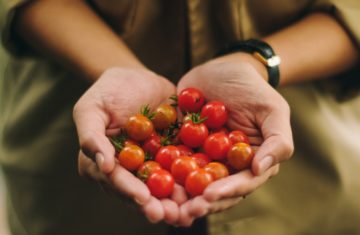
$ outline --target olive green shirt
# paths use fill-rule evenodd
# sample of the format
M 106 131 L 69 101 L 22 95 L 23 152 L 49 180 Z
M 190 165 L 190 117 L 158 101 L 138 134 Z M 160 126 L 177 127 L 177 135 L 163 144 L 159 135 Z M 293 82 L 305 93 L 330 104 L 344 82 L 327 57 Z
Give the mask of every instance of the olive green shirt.
M 23 4 L 26 0 L 0 0 L 0 6 L 3 44 L 10 56 L 0 81 L 2 85 L 0 113 L 0 161 L 4 170 L 8 192 L 8 209 L 10 226 L 14 235 L 77 234 L 166 234 L 165 224 L 153 225 L 148 223 L 142 214 L 128 204 L 106 195 L 94 184 L 81 179 L 77 174 L 76 166 L 78 147 L 77 138 L 71 115 L 73 105 L 89 85 L 76 77 L 71 71 L 31 50 L 11 30 L 13 16 L 17 6 Z M 360 234 L 360 181 L 357 176 L 360 169 L 360 98 L 358 94 L 359 74 L 355 71 L 338 77 L 316 82 L 308 82 L 286 87 L 280 90 L 291 106 L 294 137 L 296 150 L 293 159 L 281 165 L 280 173 L 238 205 L 227 211 L 208 216 L 209 234 L 250 235 L 262 234 L 290 235 L 315 234 Z M 346 29 L 358 46 L 360 41 L 360 0 L 338 0 L 320 1 L 300 0 L 296 1 L 282 0 L 227 0 L 221 1 L 191 0 L 185 1 L 147 0 L 94 0 L 88 2 L 94 9 L 125 41 L 143 63 L 156 72 L 176 81 L 190 68 L 212 58 L 213 54 L 229 41 L 263 37 L 292 23 L 310 12 L 320 10 L 333 14 Z

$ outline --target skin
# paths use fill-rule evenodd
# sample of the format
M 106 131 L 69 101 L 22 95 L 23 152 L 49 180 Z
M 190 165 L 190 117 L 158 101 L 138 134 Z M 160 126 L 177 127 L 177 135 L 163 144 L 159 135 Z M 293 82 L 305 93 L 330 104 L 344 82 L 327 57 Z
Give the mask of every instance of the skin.
M 293 151 L 293 143 L 289 119 L 290 115 L 288 104 L 276 91 L 267 84 L 267 74 L 264 66 L 249 54 L 238 52 L 211 60 L 192 69 L 180 81 L 177 88 L 178 92 L 187 87 L 195 87 L 201 90 L 209 100 L 221 99 L 232 112 L 229 117 L 229 127 L 244 130 L 249 137 L 251 145 L 258 146 L 251 170 L 246 170 L 210 184 L 202 195 L 189 200 L 181 186 L 175 185 L 174 192 L 170 199 L 159 200 L 151 196 L 144 184 L 114 161 L 114 149 L 105 134 L 115 133 L 124 125 L 128 117 L 138 111 L 138 107 L 148 103 L 153 109 L 175 92 L 175 87 L 164 78 L 148 70 L 127 47 L 119 36 L 114 33 L 83 1 L 63 0 L 48 0 L 46 1 L 34 1 L 24 6 L 17 14 L 15 28 L 16 32 L 33 48 L 75 71 L 83 77 L 94 83 L 79 100 L 74 109 L 74 119 L 77 127 L 81 149 L 79 155 L 79 173 L 100 182 L 119 194 L 128 196 L 135 201 L 150 221 L 157 222 L 163 220 L 169 223 L 184 226 L 190 226 L 195 218 L 226 209 L 239 203 L 244 195 L 248 195 L 267 181 L 269 177 L 277 174 L 280 162 L 289 159 Z M 265 39 L 282 59 L 280 67 L 281 78 L 280 85 L 290 84 L 302 81 L 325 78 L 347 70 L 358 62 L 358 51 L 341 25 L 330 16 L 322 13 L 314 13 L 272 35 L 268 35 Z M 241 103 L 235 102 L 238 94 L 242 94 Z M 136 86 L 139 92 L 131 91 Z

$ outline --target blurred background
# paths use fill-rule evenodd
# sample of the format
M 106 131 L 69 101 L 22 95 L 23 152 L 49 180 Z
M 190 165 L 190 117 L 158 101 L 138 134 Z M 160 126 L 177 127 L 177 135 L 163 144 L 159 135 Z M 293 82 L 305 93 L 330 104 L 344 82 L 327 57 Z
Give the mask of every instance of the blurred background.
M 5 211 L 6 206 L 5 205 L 5 187 L 2 174 L 1 167 L 0 168 L 0 235 L 9 235 L 8 227 L 7 225 Z M 4 52 L 2 47 L 0 45 L 0 94 L 2 90 L 2 81 L 5 67 L 6 63 L 6 56 Z M 0 103 L 1 105 L 1 101 L 0 100 Z M 0 36 L 1 38 L 1 34 Z M 1 99 L 1 95 L 0 98 Z

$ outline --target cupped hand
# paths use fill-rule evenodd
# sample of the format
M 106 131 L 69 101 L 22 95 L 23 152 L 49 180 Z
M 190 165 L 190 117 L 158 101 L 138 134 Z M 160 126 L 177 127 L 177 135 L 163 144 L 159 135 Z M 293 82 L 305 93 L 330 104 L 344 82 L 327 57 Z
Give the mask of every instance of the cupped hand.
M 250 143 L 256 150 L 255 156 L 253 160 L 251 170 L 243 171 L 210 184 L 202 196 L 189 200 L 180 207 L 180 225 L 189 226 L 194 218 L 229 208 L 239 202 L 242 197 L 250 193 L 266 182 L 268 178 L 276 174 L 279 169 L 278 163 L 290 158 L 293 151 L 293 143 L 290 122 L 290 110 L 288 104 L 276 90 L 271 87 L 251 63 L 242 60 L 243 56 L 240 52 L 230 55 L 218 58 L 194 68 L 181 79 L 177 88 L 178 92 L 187 87 L 194 87 L 200 89 L 208 100 L 221 100 L 229 110 L 229 119 L 227 125 L 230 129 L 238 129 L 244 131 L 249 137 Z
M 119 133 L 120 129 L 124 126 L 129 116 L 138 113 L 142 106 L 147 105 L 154 108 L 165 101 L 176 92 L 173 84 L 164 78 L 157 75 L 145 69 L 132 69 L 112 68 L 103 73 L 99 79 L 93 84 L 79 100 L 74 108 L 73 115 L 77 129 L 80 145 L 80 151 L 78 161 L 79 173 L 99 182 L 115 192 L 133 199 L 141 208 L 144 213 L 151 222 L 156 222 L 164 220 L 170 223 L 177 221 L 179 214 L 179 207 L 175 200 L 166 199 L 159 200 L 152 196 L 145 184 L 131 173 L 118 164 L 114 156 L 116 151 L 107 137 Z M 181 189 L 175 188 L 173 197 L 180 201 L 184 200 L 184 193 Z

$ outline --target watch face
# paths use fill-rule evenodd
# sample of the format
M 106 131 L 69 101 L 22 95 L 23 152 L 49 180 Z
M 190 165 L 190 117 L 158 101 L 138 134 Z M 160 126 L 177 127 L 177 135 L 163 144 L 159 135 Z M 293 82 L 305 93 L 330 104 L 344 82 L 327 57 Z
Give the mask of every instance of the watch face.
M 275 55 L 275 56 L 270 57 L 272 58 L 267 59 L 267 66 L 272 67 L 279 66 L 281 62 L 281 58 L 280 57 Z

